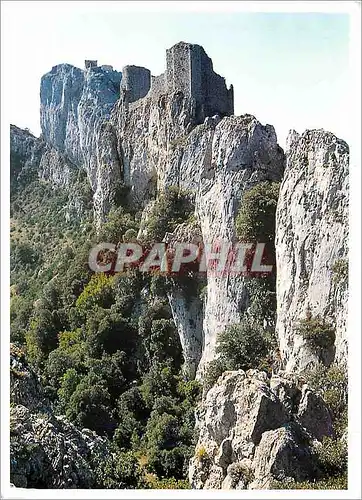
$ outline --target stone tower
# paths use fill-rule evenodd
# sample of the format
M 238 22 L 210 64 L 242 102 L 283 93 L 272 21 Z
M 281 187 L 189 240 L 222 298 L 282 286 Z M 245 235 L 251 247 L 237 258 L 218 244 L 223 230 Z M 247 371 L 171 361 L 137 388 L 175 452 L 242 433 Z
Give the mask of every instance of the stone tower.
M 179 90 L 195 98 L 200 113 L 203 117 L 210 116 L 214 114 L 219 114 L 222 116 L 234 114 L 233 86 L 227 89 L 225 79 L 213 71 L 213 66 L 212 61 L 207 55 L 201 46 L 183 42 L 181 42 L 166 51 L 166 59 L 167 67 L 166 72 L 167 86 L 169 91 L 175 91 Z
M 88 69 L 93 67 L 97 67 L 98 61 L 96 60 L 85 60 L 85 69 Z
M 127 101 L 130 103 L 144 97 L 148 92 L 151 86 L 151 75 L 150 70 L 143 67 L 135 66 L 127 66 L 122 69 L 121 94 L 123 92 L 127 97 Z

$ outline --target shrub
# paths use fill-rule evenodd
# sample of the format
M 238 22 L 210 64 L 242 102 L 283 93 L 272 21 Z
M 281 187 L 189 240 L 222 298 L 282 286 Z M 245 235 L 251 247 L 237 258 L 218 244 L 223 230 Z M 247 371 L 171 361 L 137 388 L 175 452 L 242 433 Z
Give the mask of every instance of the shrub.
M 124 233 L 123 238 L 123 242 L 136 242 L 137 240 L 137 231 L 134 229 L 129 229 Z
M 339 259 L 334 262 L 334 263 L 332 267 L 333 278 L 333 282 L 336 283 L 345 283 L 348 279 L 348 260 L 344 259 Z
M 235 370 L 240 369 L 245 370 L 253 368 L 258 368 L 260 364 L 268 354 L 271 347 L 271 344 L 262 328 L 244 319 L 241 323 L 229 326 L 218 336 L 216 349 L 216 353 L 220 355 L 220 362 L 225 361 L 225 365 L 228 370 Z
M 335 330 L 334 326 L 318 316 L 312 317 L 301 320 L 296 330 L 297 334 L 301 335 L 306 341 L 309 346 L 313 349 L 317 351 L 323 349 L 327 349 L 333 346 L 335 341 Z
M 208 460 L 209 457 L 205 447 L 203 446 L 199 446 L 201 447 L 198 447 L 195 454 L 197 459 L 201 462 Z
M 109 213 L 105 222 L 103 223 L 98 236 L 98 241 L 102 242 L 109 242 L 115 244 L 123 240 L 123 236 L 129 229 L 133 229 L 136 233 L 138 230 L 138 224 L 131 213 L 126 212 L 124 208 L 120 206 L 121 207 L 116 208 L 112 208 Z
M 86 427 L 100 434 L 112 434 L 115 428 L 115 423 L 112 414 L 110 402 L 110 397 L 105 383 L 93 374 L 89 374 L 80 381 L 73 392 L 67 405 L 66 416 L 77 425 L 82 428 Z
M 321 468 L 325 477 L 336 476 L 346 473 L 348 464 L 348 453 L 347 444 L 345 440 L 328 437 L 324 437 L 322 441 L 321 445 L 315 447 L 315 451 Z
M 150 419 L 148 420 L 146 437 L 149 448 L 166 449 L 170 449 L 176 446 L 179 429 L 179 423 L 178 418 L 167 413 L 160 415 L 156 412 L 152 412 Z
M 44 374 L 49 382 L 54 388 L 58 389 L 61 382 L 62 377 L 68 370 L 73 369 L 77 371 L 77 373 L 81 373 L 85 371 L 84 357 L 85 357 L 84 349 L 80 344 L 74 349 L 65 350 L 61 348 L 57 348 L 50 353 L 45 365 Z
M 250 306 L 248 309 L 248 316 L 256 323 L 263 324 L 265 320 L 269 326 L 274 329 L 276 318 L 276 292 L 275 288 L 276 282 L 276 276 L 273 274 L 267 276 L 246 278 L 245 283 L 250 299 Z
M 50 352 L 57 347 L 58 337 L 58 333 L 63 330 L 63 326 L 61 322 L 57 311 L 51 311 L 42 308 L 37 310 L 34 318 L 31 322 L 29 330 L 26 335 L 27 352 L 31 362 L 37 365 L 42 364 Z
M 250 189 L 244 194 L 239 212 L 236 221 L 236 229 L 238 237 L 244 241 L 273 242 L 275 235 L 275 217 L 276 209 L 279 193 L 280 183 L 266 181 L 256 185 Z
M 324 480 L 299 482 L 291 481 L 274 481 L 271 485 L 271 489 L 302 489 L 325 490 L 339 490 L 348 489 L 348 479 L 346 474 L 342 474 L 344 475 L 323 479 Z
M 147 474 L 145 488 L 148 489 L 191 489 L 189 482 L 186 480 L 177 480 L 173 477 L 169 478 L 158 479 L 155 475 L 151 474 Z
M 143 384 L 139 387 L 147 407 L 152 408 L 156 399 L 163 396 L 167 396 L 171 397 L 175 394 L 178 380 L 173 371 L 169 365 L 164 366 L 157 364 L 151 366 L 149 371 L 143 378 Z
M 183 479 L 185 475 L 185 461 L 187 464 L 187 454 L 185 448 L 176 446 L 171 449 L 154 449 L 150 451 L 147 467 L 151 472 L 155 472 L 160 478 L 174 478 L 178 480 Z
M 308 384 L 320 394 L 328 406 L 332 414 L 335 429 L 338 435 L 342 435 L 347 426 L 348 415 L 347 414 L 348 383 L 347 374 L 345 368 L 337 365 L 332 365 L 328 368 L 322 365 L 318 365 L 316 368 L 305 373 L 305 378 Z
M 214 385 L 223 372 L 227 370 L 227 366 L 225 366 L 225 362 L 223 362 L 221 358 L 217 358 L 208 363 L 203 378 L 203 390 L 205 395 Z
M 110 455 L 106 460 L 99 463 L 96 469 L 96 473 L 98 488 L 115 489 L 120 489 L 129 488 L 127 489 L 143 488 L 144 486 L 142 470 L 138 463 L 137 459 L 133 452 L 118 452 L 118 453 Z
M 132 444 L 135 432 L 137 434 L 141 434 L 142 427 L 135 417 L 133 413 L 129 411 L 124 411 L 121 415 L 121 419 L 117 428 L 115 431 L 113 441 L 118 446 L 120 450 L 127 450 L 132 448 Z
M 113 298 L 112 288 L 114 277 L 105 275 L 104 273 L 98 273 L 93 275 L 76 301 L 76 307 L 83 310 L 88 310 L 96 305 L 107 308 L 114 302 L 114 296 Z
M 69 403 L 71 397 L 75 391 L 81 379 L 81 378 L 77 372 L 74 368 L 69 368 L 60 379 L 60 387 L 58 391 L 58 394 L 61 407 L 65 411 Z
M 187 220 L 189 216 L 193 213 L 194 208 L 189 193 L 178 188 L 179 187 L 170 186 L 165 192 L 160 195 L 153 207 L 146 223 L 146 231 L 147 235 L 146 240 L 149 242 L 162 240 L 166 232 L 173 232 L 177 225 Z
M 124 351 L 129 355 L 133 354 L 136 346 L 137 338 L 137 333 L 131 322 L 120 315 L 109 311 L 110 310 L 97 308 L 91 316 L 87 319 L 86 328 L 86 345 L 87 351 L 90 357 L 100 358 L 104 352 L 109 354 L 113 354 L 117 351 Z
M 121 394 L 123 392 L 128 388 L 130 380 L 134 378 L 136 369 L 135 371 L 134 361 L 123 351 L 118 350 L 112 354 L 103 353 L 101 359 L 94 359 L 92 358 L 88 360 L 89 373 L 92 373 L 106 383 L 109 394 L 110 394 L 112 406 Z

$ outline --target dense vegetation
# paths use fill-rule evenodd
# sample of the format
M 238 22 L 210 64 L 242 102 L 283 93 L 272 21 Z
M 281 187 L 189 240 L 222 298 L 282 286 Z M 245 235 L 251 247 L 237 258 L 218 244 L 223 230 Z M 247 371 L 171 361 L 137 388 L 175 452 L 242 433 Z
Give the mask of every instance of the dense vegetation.
M 200 393 L 198 383 L 187 378 L 182 371 L 182 351 L 167 301 L 157 285 L 157 276 L 145 276 L 135 269 L 123 274 L 91 274 L 88 265 L 89 248 L 99 241 L 127 241 L 138 233 L 140 216 L 123 206 L 114 206 L 97 237 L 92 229 L 91 195 L 84 177 L 76 180 L 81 209 L 77 217 L 69 213 L 70 199 L 66 191 L 30 176 L 23 184 L 13 182 L 11 209 L 11 340 L 25 351 L 27 359 L 40 375 L 46 394 L 56 413 L 63 414 L 81 428 L 87 427 L 110 439 L 114 454 L 104 463 L 99 463 L 96 471 L 99 487 L 185 488 L 188 462 L 194 448 L 194 408 Z M 148 233 L 156 239 L 160 232 L 171 228 L 189 214 L 185 209 L 186 197 L 171 189 L 169 195 L 163 195 L 155 206 Z M 166 218 L 171 206 L 176 220 Z
M 199 383 L 189 379 L 183 370 L 182 350 L 165 294 L 167 285 L 187 287 L 187 296 L 202 295 L 205 282 L 197 279 L 191 267 L 185 275 L 166 279 L 158 275 L 143 275 L 136 268 L 123 273 L 93 274 L 88 267 L 89 249 L 99 241 L 118 242 L 135 240 L 141 225 L 141 214 L 129 209 L 121 192 L 97 236 L 94 231 L 92 221 L 92 194 L 84 175 L 77 173 L 71 194 L 40 180 L 30 171 L 19 178 L 21 159 L 13 157 L 11 195 L 11 340 L 20 347 L 42 380 L 46 395 L 57 414 L 63 414 L 81 428 L 87 427 L 110 439 L 113 455 L 95 465 L 98 488 L 188 488 L 187 471 L 189 458 L 194 450 L 194 410 L 201 393 Z M 270 373 L 277 359 L 274 332 L 276 307 L 275 276 L 271 275 L 246 277 L 250 306 L 239 323 L 228 327 L 219 335 L 216 360 L 211 363 L 205 375 L 203 390 L 207 391 L 225 370 L 257 368 Z M 331 408 L 337 436 L 325 440 L 320 448 L 316 449 L 323 473 L 318 484 L 304 483 L 293 487 L 337 487 L 346 483 L 346 447 L 340 440 L 346 427 L 346 376 L 337 367 L 322 368 L 307 375 L 308 381 L 324 398 Z M 246 192 L 235 224 L 239 240 L 266 243 L 266 263 L 275 264 L 275 214 L 279 184 L 264 182 Z M 146 222 L 141 228 L 145 245 L 161 240 L 166 232 L 170 232 L 183 221 L 194 225 L 191 195 L 172 188 L 158 197 Z M 334 343 L 334 329 L 320 318 L 308 318 L 298 325 L 298 331 L 316 351 Z M 333 271 L 338 278 L 346 273 L 346 266 L 339 261 Z

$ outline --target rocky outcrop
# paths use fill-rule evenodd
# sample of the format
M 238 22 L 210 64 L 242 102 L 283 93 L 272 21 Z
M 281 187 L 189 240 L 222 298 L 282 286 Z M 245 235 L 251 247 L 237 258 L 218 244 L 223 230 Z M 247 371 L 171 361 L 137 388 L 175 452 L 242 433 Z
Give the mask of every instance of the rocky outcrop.
M 107 441 L 88 429 L 79 430 L 63 417 L 55 416 L 51 413 L 32 413 L 26 406 L 18 405 L 10 409 L 11 446 L 10 451 L 11 482 L 17 487 L 40 488 L 91 488 L 96 486 L 95 470 L 100 460 L 104 460 L 109 454 Z
M 78 429 L 61 416 L 55 416 L 46 400 L 40 383 L 36 376 L 26 362 L 23 352 L 11 344 L 10 369 L 11 387 L 10 432 L 11 436 L 10 457 L 10 468 L 11 482 L 17 487 L 44 488 L 91 488 L 97 485 L 96 469 L 100 461 L 106 458 L 109 454 L 109 446 L 107 440 L 98 436 L 88 429 Z
M 201 229 L 202 239 L 205 244 L 224 241 L 232 243 L 236 241 L 235 218 L 245 192 L 258 183 L 266 180 L 278 181 L 282 178 L 284 157 L 283 152 L 278 145 L 273 127 L 261 125 L 252 115 L 206 119 L 204 124 L 195 126 L 196 118 L 193 114 L 193 100 L 181 94 L 173 94 L 155 102 L 150 95 L 130 105 L 127 112 L 121 107 L 112 118 L 114 130 L 120 131 L 118 141 L 121 145 L 124 177 L 125 183 L 130 186 L 133 203 L 144 202 L 153 194 L 156 185 L 159 192 L 170 186 L 178 186 L 193 193 L 195 208 L 195 218 Z M 217 334 L 228 324 L 238 322 L 248 305 L 246 288 L 242 277 L 208 275 L 203 325 L 203 332 L 193 335 L 204 339 L 202 366 L 213 358 Z M 170 293 L 171 307 L 182 340 L 186 328 L 184 318 L 189 318 L 189 313 L 184 305 L 185 297 Z M 117 125 L 114 121 L 117 115 L 119 120 Z
M 23 184 L 39 176 L 39 167 L 43 152 L 45 148 L 45 143 L 41 140 L 37 138 L 28 130 L 24 130 L 14 125 L 10 125 L 10 159 L 11 165 L 10 174 L 11 190 L 16 189 L 18 185 Z
M 33 371 L 26 362 L 24 352 L 13 344 L 10 344 L 10 396 L 11 402 L 15 405 L 22 405 L 32 411 L 46 406 L 43 393 L 42 387 L 38 379 Z
M 224 118 L 215 128 L 202 164 L 199 187 L 196 199 L 196 214 L 200 224 L 204 243 L 223 242 L 233 243 L 237 240 L 235 229 L 235 219 L 239 208 L 243 201 L 243 196 L 250 188 L 263 181 L 279 181 L 283 175 L 284 157 L 282 149 L 278 146 L 274 128 L 268 125 L 264 126 L 250 114 L 239 117 Z M 204 348 L 200 371 L 205 363 L 213 359 L 215 352 L 216 336 L 229 324 L 238 323 L 249 304 L 247 291 L 244 278 L 240 276 L 222 276 L 210 272 L 207 278 L 207 292 L 204 316 Z
M 56 67 L 42 80 L 42 120 L 45 138 L 54 143 L 53 134 L 62 136 L 63 151 L 74 150 L 69 156 L 81 164 L 81 151 L 86 150 L 89 157 L 87 169 L 94 191 L 94 207 L 97 226 L 101 223 L 117 195 L 117 188 L 124 184 L 129 188 L 129 201 L 133 206 L 146 207 L 156 195 L 171 186 L 177 186 L 192 193 L 195 204 L 195 218 L 201 228 L 202 238 L 205 243 L 220 241 L 235 242 L 235 217 L 245 191 L 264 180 L 278 181 L 282 178 L 284 157 L 272 126 L 262 126 L 253 116 L 229 117 L 233 110 L 231 95 L 220 77 L 213 72 L 211 61 L 200 47 L 181 43 L 167 51 L 167 68 L 162 78 L 149 80 L 149 70 L 133 66 L 125 68 L 120 98 L 114 106 L 109 122 L 105 123 L 113 96 L 109 94 L 90 103 L 90 108 L 99 118 L 97 122 L 82 119 L 85 107 L 85 87 L 91 95 L 95 73 L 101 81 L 102 70 L 91 68 L 84 73 L 66 65 Z M 191 301 L 179 291 L 169 293 L 171 307 L 184 349 L 186 364 L 196 365 L 202 354 L 202 366 L 213 358 L 216 336 L 227 324 L 239 321 L 248 304 L 243 278 L 211 276 L 207 277 L 206 299 L 202 302 L 196 297 Z M 74 94 L 73 103 L 56 98 L 48 99 L 51 87 L 57 96 L 61 91 Z M 101 99 L 107 103 L 108 111 L 99 113 Z M 92 139 L 75 141 L 77 125 L 81 138 L 87 136 Z M 191 72 L 186 62 L 194 61 Z M 49 122 L 53 113 L 57 114 L 57 119 Z M 202 84 L 201 79 L 206 77 L 207 85 Z M 104 92 L 100 84 L 98 95 Z
M 197 428 L 199 436 L 195 454 L 190 463 L 189 475 L 191 486 L 198 489 L 264 489 L 269 488 L 273 480 L 282 480 L 290 478 L 300 481 L 313 478 L 318 470 L 311 451 L 311 445 L 313 441 L 333 434 L 330 414 L 323 400 L 308 388 L 302 382 L 285 375 L 269 380 L 264 372 L 250 370 L 246 373 L 241 371 L 225 372 L 206 396 L 197 411 Z
M 172 185 L 188 191 L 195 205 L 195 217 L 204 243 L 235 241 L 235 218 L 246 191 L 262 181 L 280 181 L 283 176 L 285 158 L 272 126 L 260 124 L 252 115 L 233 116 L 233 90 L 226 87 L 224 79 L 214 71 L 212 63 L 201 46 L 180 42 L 166 52 L 166 71 L 158 77 L 151 76 L 149 69 L 133 66 L 124 67 L 124 77 L 109 66 L 98 67 L 96 61 L 87 62 L 85 71 L 66 64 L 56 66 L 41 79 L 41 122 L 45 147 L 39 158 L 41 176 L 61 185 L 68 184 L 72 169 L 85 168 L 94 194 L 94 211 L 97 228 L 102 223 L 112 204 L 126 201 L 135 209 L 144 211 L 142 223 L 146 220 L 154 199 Z M 297 323 L 308 314 L 325 318 L 335 325 L 336 335 L 335 352 L 327 352 L 322 361 L 344 360 L 346 351 L 346 281 L 338 270 L 346 267 L 347 258 L 348 162 L 348 146 L 331 134 L 323 131 L 309 131 L 301 136 L 292 132 L 288 142 L 287 165 L 278 205 L 276 242 L 278 285 L 278 320 L 276 329 L 283 361 L 288 370 L 303 369 L 319 360 L 295 330 Z M 196 366 L 200 359 L 199 376 L 207 363 L 214 358 L 216 337 L 229 323 L 238 323 L 251 302 L 243 278 L 238 276 L 218 276 L 208 272 L 204 299 L 191 298 L 179 290 L 169 293 L 170 303 L 184 349 L 186 363 Z
M 276 331 L 279 341 L 282 358 L 287 370 L 302 370 L 320 361 L 330 363 L 334 356 L 338 362 L 346 359 L 347 345 L 348 269 L 349 148 L 347 144 L 332 134 L 321 130 L 310 130 L 299 136 L 296 132 L 291 132 L 288 139 L 286 168 L 278 202 L 277 213 L 276 253 L 277 263 L 277 294 L 278 310 Z M 295 333 L 298 322 L 308 316 L 313 317 L 318 316 L 330 322 L 335 328 L 336 339 L 333 351 L 323 359 L 310 349 L 303 338 Z
M 109 118 L 111 110 L 119 97 L 119 88 L 122 74 L 107 67 L 92 66 L 84 71 L 69 64 L 61 64 L 53 67 L 51 71 L 42 77 L 40 90 L 41 112 L 41 125 L 43 137 L 47 144 L 51 146 L 61 153 L 73 164 L 86 170 L 93 190 L 96 188 L 98 162 L 97 157 L 97 148 L 98 140 L 102 133 L 102 124 Z

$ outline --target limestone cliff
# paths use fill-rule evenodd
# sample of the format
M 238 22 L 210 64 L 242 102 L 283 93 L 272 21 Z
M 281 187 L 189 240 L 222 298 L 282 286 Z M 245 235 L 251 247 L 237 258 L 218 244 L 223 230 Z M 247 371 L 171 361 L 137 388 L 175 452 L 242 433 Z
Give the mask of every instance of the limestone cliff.
M 194 197 L 196 220 L 201 229 L 202 240 L 206 243 L 220 241 L 235 242 L 235 218 L 242 199 L 243 193 L 258 183 L 267 180 L 278 181 L 282 178 L 284 157 L 283 152 L 278 145 L 273 127 L 269 125 L 263 126 L 252 116 L 206 118 L 203 124 L 195 125 L 192 98 L 177 93 L 163 95 L 163 101 L 154 99 L 152 94 L 136 102 L 125 111 L 121 100 L 110 121 L 120 138 L 116 141 L 121 145 L 124 177 L 126 184 L 130 186 L 133 203 L 143 203 L 158 191 L 163 191 L 169 186 L 177 186 L 192 192 Z M 202 356 L 202 364 L 212 359 L 217 335 L 227 324 L 238 322 L 248 303 L 242 277 L 226 277 L 208 276 L 203 325 L 203 354 L 194 347 L 195 358 L 191 360 L 186 355 L 186 363 L 193 363 Z M 179 327 L 180 333 L 196 312 L 184 305 L 184 298 L 171 292 L 169 296 L 176 323 Z M 101 207 L 102 189 L 96 191 L 96 198 Z
M 235 217 L 247 190 L 263 180 L 281 181 L 284 169 L 284 156 L 271 125 L 262 126 L 252 115 L 233 117 L 233 88 L 228 89 L 223 78 L 214 72 L 212 62 L 200 46 L 181 42 L 166 52 L 166 72 L 155 78 L 148 69 L 135 66 L 124 67 L 123 75 L 108 66 L 98 66 L 96 61 L 87 62 L 85 71 L 66 64 L 55 66 L 41 80 L 41 111 L 42 139 L 19 140 L 19 132 L 13 133 L 12 150 L 16 153 L 21 142 L 28 159 L 33 157 L 41 177 L 64 186 L 69 185 L 72 172 L 85 168 L 94 194 L 95 224 L 99 227 L 124 185 L 129 189 L 128 201 L 135 209 L 144 209 L 145 220 L 155 197 L 170 186 L 178 186 L 192 193 L 195 209 L 195 219 L 205 243 L 220 240 L 235 241 Z M 287 154 L 287 165 L 278 206 L 276 247 L 278 264 L 278 318 L 277 333 L 284 362 L 289 369 L 302 368 L 311 363 L 315 357 L 295 333 L 295 324 L 307 313 L 322 316 L 336 323 L 336 359 L 343 359 L 346 351 L 346 307 L 347 291 L 344 279 L 338 280 L 338 269 L 343 267 L 347 256 L 348 164 L 348 146 L 331 134 L 320 131 L 308 131 L 300 137 L 295 133 L 290 136 Z M 238 322 L 248 305 L 249 298 L 242 279 L 229 276 L 227 279 L 209 275 L 203 301 L 187 302 L 180 291 L 169 294 L 170 303 L 185 350 L 185 362 L 196 367 L 201 359 L 201 367 L 214 357 L 215 337 L 227 324 Z
M 95 190 L 96 182 L 97 160 L 97 141 L 102 132 L 102 125 L 109 117 L 111 109 L 119 97 L 119 86 L 122 74 L 112 69 L 97 66 L 86 68 L 84 71 L 68 64 L 61 64 L 53 67 L 51 71 L 42 77 L 40 91 L 41 106 L 40 111 L 41 127 L 44 140 L 79 168 L 85 168 L 91 185 Z
M 334 358 L 341 362 L 346 361 L 347 348 L 348 274 L 349 150 L 347 144 L 332 134 L 321 130 L 311 130 L 299 135 L 295 132 L 291 132 L 288 139 L 286 170 L 281 188 L 277 211 L 276 253 L 277 257 L 277 294 L 278 310 L 276 331 L 279 341 L 282 357 L 287 370 L 301 370 L 319 361 L 318 356 L 308 346 L 301 336 L 296 333 L 298 322 L 308 316 L 315 317 L 319 316 L 328 321 L 335 327 L 335 346 L 324 355 L 324 360 L 328 365 Z
M 318 472 L 311 450 L 311 443 L 333 434 L 330 413 L 323 400 L 298 377 L 291 377 L 290 372 L 298 373 L 318 363 L 345 363 L 347 354 L 348 248 L 348 174 L 349 153 L 347 144 L 327 131 L 315 130 L 290 134 L 285 156 L 271 125 L 263 125 L 252 115 L 233 116 L 233 91 L 214 70 L 211 60 L 200 46 L 181 42 L 167 51 L 165 73 L 154 77 L 147 68 L 128 66 L 120 73 L 107 66 L 98 67 L 96 61 L 87 61 L 85 71 L 66 64 L 56 66 L 41 79 L 41 115 L 42 137 L 38 139 L 16 127 L 11 127 L 11 152 L 18 162 L 11 181 L 15 184 L 28 176 L 35 176 L 71 191 L 76 174 L 85 170 L 92 189 L 95 225 L 99 228 L 122 192 L 122 203 L 141 213 L 141 237 L 157 198 L 173 185 L 188 191 L 194 210 L 193 217 L 163 236 L 166 242 L 184 241 L 210 243 L 217 241 L 236 242 L 235 219 L 248 191 L 263 181 L 281 181 L 276 220 L 277 298 L 276 334 L 284 372 L 268 374 L 255 371 L 226 372 L 204 397 L 198 411 L 198 442 L 190 469 L 190 480 L 193 488 L 268 488 L 275 479 L 293 479 L 299 481 L 316 477 Z M 216 276 L 209 273 L 202 282 L 203 292 L 192 293 L 182 286 L 168 287 L 167 294 L 174 321 L 179 333 L 187 372 L 202 379 L 207 363 L 215 358 L 216 337 L 228 325 L 239 322 L 249 307 L 251 298 L 244 278 L 239 276 Z M 94 440 L 106 454 L 106 446 L 86 431 L 80 431 L 57 417 L 37 416 L 38 406 L 34 407 L 28 397 L 16 396 L 22 391 L 17 378 L 14 391 L 14 431 L 21 446 L 31 443 L 36 448 L 36 459 L 52 466 L 61 478 L 61 486 L 92 485 L 93 480 L 80 458 L 84 450 L 92 457 Z M 322 352 L 316 352 L 298 332 L 300 320 L 318 318 L 332 325 L 336 340 Z M 37 478 L 36 464 L 13 463 L 14 483 L 32 485 L 29 476 Z M 58 449 L 58 442 L 71 451 L 64 462 Z M 36 380 L 29 376 L 31 391 L 37 386 Z M 53 487 L 42 475 L 38 483 Z M 69 196 L 75 204 L 77 195 Z M 54 443 L 52 432 L 59 437 Z

